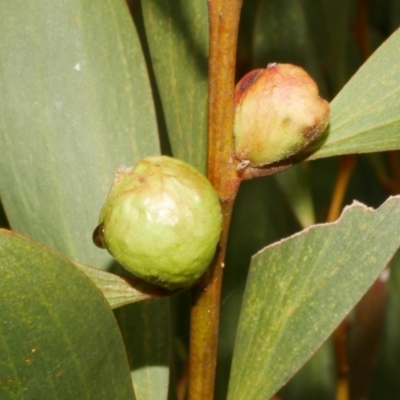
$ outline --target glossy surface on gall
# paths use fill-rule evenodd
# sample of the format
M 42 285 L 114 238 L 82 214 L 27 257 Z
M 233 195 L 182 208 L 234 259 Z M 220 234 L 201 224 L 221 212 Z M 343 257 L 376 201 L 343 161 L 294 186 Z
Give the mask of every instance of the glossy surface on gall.
M 108 250 L 122 266 L 137 276 L 153 284 L 172 290 L 190 286 L 204 273 L 212 259 L 220 236 L 222 217 L 218 198 L 210 182 L 193 167 L 179 160 L 163 156 L 143 158 L 131 168 L 120 168 L 115 175 L 114 182 L 100 216 L 101 228 L 95 228 L 96 241 L 104 244 Z

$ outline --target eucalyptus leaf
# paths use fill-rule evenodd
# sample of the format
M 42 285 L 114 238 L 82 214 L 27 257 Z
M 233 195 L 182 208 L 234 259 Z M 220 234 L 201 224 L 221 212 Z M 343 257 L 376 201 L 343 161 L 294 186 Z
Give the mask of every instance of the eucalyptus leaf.
M 201 171 L 205 173 L 206 161 L 207 132 L 208 38 L 208 21 L 207 2 L 198 0 L 194 1 L 172 0 L 161 1 L 155 0 L 143 0 L 142 6 L 148 42 L 153 66 L 163 106 L 169 137 L 174 156 L 194 165 Z
M 12 1 L 0 0 L 0 13 L 2 17 L 0 51 L 0 189 L 3 205 L 12 228 L 54 247 L 75 261 L 105 268 L 112 261 L 107 252 L 96 249 L 91 240 L 91 233 L 96 226 L 100 209 L 111 184 L 114 171 L 121 165 L 129 166 L 142 157 L 159 153 L 157 129 L 150 87 L 140 44 L 126 4 L 123 0 L 107 2 L 39 0 L 29 4 L 21 0 Z
M 315 223 L 315 217 L 312 194 L 308 174 L 307 168 L 308 166 L 303 163 L 294 166 L 281 173 L 274 176 L 280 189 L 281 189 L 291 209 L 302 227 L 305 228 Z
M 254 25 L 253 56 L 257 66 L 265 67 L 269 62 L 290 62 L 294 64 L 304 66 L 307 60 L 307 51 L 309 51 L 309 45 L 307 27 L 302 6 L 299 0 L 291 0 L 283 2 L 278 0 L 260 0 L 257 18 Z
M 331 103 L 331 117 L 329 126 L 325 135 L 308 149 L 311 152 L 315 150 L 308 158 L 310 160 L 339 155 L 394 150 L 400 149 L 400 82 L 398 78 L 400 73 L 400 54 L 398 50 L 400 45 L 400 30 L 398 30 L 376 51 L 345 86 Z
M 353 15 L 356 2 L 355 0 L 322 0 L 317 2 L 313 0 L 301 0 L 301 8 L 307 21 L 307 27 L 312 43 L 312 47 L 316 54 L 317 62 L 321 71 L 326 78 L 331 94 L 330 98 L 340 90 L 349 78 L 351 60 L 348 56 L 349 46 L 353 35 L 350 30 L 351 24 L 354 19 Z
M 65 400 L 88 399 L 111 400 L 109 399 L 135 400 L 124 347 L 120 331 L 110 308 L 101 293 L 90 280 L 68 260 L 52 250 L 30 239 L 0 228 L 0 271 L 2 279 L 0 298 L 0 394 L 2 400 L 60 399 Z
M 317 225 L 264 249 L 253 257 L 247 282 L 235 346 L 228 400 L 254 400 L 270 398 L 313 354 L 356 303 L 374 281 L 400 245 L 400 197 L 389 198 L 376 212 L 358 203 L 347 207 L 339 220 L 331 224 Z
M 95 268 L 81 264 L 75 263 L 75 265 L 85 273 L 102 292 L 112 309 L 137 302 L 161 297 L 170 295 L 170 292 L 164 289 L 148 284 L 141 279 L 127 278 L 108 272 Z
M 326 82 L 316 56 L 313 44 L 313 38 L 310 37 L 304 7 L 301 0 L 289 0 L 283 2 L 279 0 L 262 0 L 259 4 L 257 17 L 254 24 L 253 35 L 253 63 L 256 67 L 265 68 L 270 62 L 289 63 L 301 66 L 317 81 L 320 90 L 325 96 L 327 93 Z
M 170 326 L 170 302 L 168 298 L 149 301 L 132 304 L 115 310 L 124 337 L 125 345 L 127 349 L 132 378 L 135 390 L 137 400 L 168 400 L 170 369 L 169 371 L 171 341 L 169 329 L 165 328 Z

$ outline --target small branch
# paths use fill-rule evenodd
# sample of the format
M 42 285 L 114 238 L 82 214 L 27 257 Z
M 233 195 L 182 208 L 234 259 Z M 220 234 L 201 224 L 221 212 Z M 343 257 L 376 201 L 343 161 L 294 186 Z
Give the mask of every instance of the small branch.
M 190 337 L 189 372 L 189 400 L 212 400 L 214 396 L 215 375 L 216 365 L 220 308 L 220 296 L 225 255 L 230 222 L 233 205 L 241 180 L 236 171 L 237 162 L 234 157 L 233 120 L 234 112 L 233 103 L 235 68 L 238 26 L 242 0 L 208 0 L 210 32 L 208 126 L 208 154 L 207 175 L 214 186 L 220 198 L 223 215 L 223 222 L 221 238 L 215 257 L 208 271 L 200 282 L 192 290 L 191 332 Z
M 355 22 L 352 27 L 352 30 L 359 47 L 364 62 L 368 59 L 372 52 L 368 34 L 369 29 L 368 20 L 368 5 L 366 0 L 357 0 L 357 13 Z
M 220 295 L 229 224 L 232 202 L 226 204 L 225 210 L 227 212 L 219 248 L 211 266 L 201 283 L 192 289 L 191 333 L 190 338 L 189 371 L 189 400 L 212 400 L 214 396 L 215 375 L 217 354 L 219 321 L 220 313 Z
M 340 158 L 339 172 L 337 178 L 328 213 L 327 222 L 332 222 L 336 220 L 339 216 L 341 212 L 343 205 L 343 201 L 349 182 L 351 175 L 355 165 L 356 159 L 356 155 L 347 155 Z

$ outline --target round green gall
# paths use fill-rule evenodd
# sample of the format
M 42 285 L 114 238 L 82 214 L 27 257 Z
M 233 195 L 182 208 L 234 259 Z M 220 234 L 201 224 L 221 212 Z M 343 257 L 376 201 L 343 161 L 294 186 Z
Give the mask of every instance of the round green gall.
M 218 197 L 213 187 L 206 177 L 185 162 L 165 156 L 146 157 L 130 168 L 121 167 L 115 174 L 115 178 L 107 199 L 102 209 L 99 220 L 100 224 L 96 229 L 93 236 L 96 245 L 107 249 L 120 264 L 135 275 L 150 283 L 172 290 L 188 287 L 195 283 L 208 267 L 213 257 L 221 232 L 222 216 Z
M 237 159 L 244 165 L 259 167 L 283 160 L 297 153 L 323 133 L 327 126 L 330 112 L 329 103 L 318 96 L 318 88 L 315 82 L 302 68 L 289 64 L 280 64 L 274 63 L 268 65 L 266 69 L 259 69 L 250 72 L 241 79 L 236 86 L 235 93 L 235 110 L 234 127 L 235 151 Z

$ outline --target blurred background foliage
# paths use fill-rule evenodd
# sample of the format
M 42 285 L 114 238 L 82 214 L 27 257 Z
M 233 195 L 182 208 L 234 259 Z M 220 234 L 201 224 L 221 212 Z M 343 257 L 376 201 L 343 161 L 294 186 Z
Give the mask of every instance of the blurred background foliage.
M 400 0 L 248 0 L 244 0 L 240 25 L 237 65 L 237 79 L 253 68 L 262 68 L 271 62 L 288 62 L 303 66 L 317 81 L 323 97 L 331 100 L 366 59 L 400 25 Z M 337 157 L 298 165 L 275 177 L 261 178 L 243 183 L 234 210 L 223 285 L 216 394 L 216 399 L 225 399 L 228 382 L 230 363 L 246 276 L 251 256 L 266 245 L 292 234 L 316 222 L 326 222 L 341 162 Z M 205 141 L 198 137 L 182 136 L 182 132 L 201 131 L 200 136 L 204 134 L 206 127 L 206 63 L 207 43 L 206 0 L 196 0 L 194 9 L 185 9 L 181 19 L 186 21 L 173 34 L 193 42 L 177 48 L 166 62 L 171 63 L 168 71 L 158 57 L 162 57 L 163 46 L 168 38 L 167 27 L 158 25 L 148 17 L 149 13 L 174 13 L 173 7 L 183 7 L 183 1 L 167 2 L 161 6 L 152 1 L 129 0 L 129 5 L 139 36 L 145 57 L 154 99 L 162 152 L 182 158 L 204 170 Z M 356 369 L 350 374 L 353 399 L 397 399 L 400 392 L 400 320 L 398 316 L 400 312 L 400 257 L 396 256 L 392 262 L 390 278 L 377 291 L 383 296 L 382 305 L 370 315 L 371 323 L 353 313 L 347 324 L 348 336 L 349 363 Z M 397 152 L 381 154 L 358 155 L 351 176 L 342 205 L 350 204 L 354 199 L 376 208 L 390 195 L 400 193 L 400 166 Z M 278 394 L 280 399 L 288 400 L 315 399 L 322 400 L 335 398 L 336 379 L 334 347 L 330 339 Z M 184 388 L 185 384 L 186 359 L 189 334 L 189 292 L 185 292 L 171 299 L 172 338 L 176 367 L 174 372 Z M 180 69 L 194 67 L 198 76 L 198 93 L 192 93 L 192 114 L 171 99 L 167 102 L 170 79 L 180 75 Z M 368 337 L 368 347 L 363 364 L 352 362 L 352 354 L 358 354 L 357 343 Z M 190 45 L 194 47 L 204 62 L 199 65 L 181 65 L 179 60 L 186 59 L 191 51 Z M 9 227 L 2 208 L 0 208 L 0 226 Z M 184 119 L 184 125 L 177 128 L 176 121 Z M 193 36 L 193 32 L 203 32 L 199 37 Z M 171 51 L 171 47 L 165 46 L 165 51 Z M 192 146 L 191 139 L 198 145 Z M 179 90 L 185 90 L 184 84 Z

